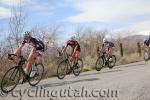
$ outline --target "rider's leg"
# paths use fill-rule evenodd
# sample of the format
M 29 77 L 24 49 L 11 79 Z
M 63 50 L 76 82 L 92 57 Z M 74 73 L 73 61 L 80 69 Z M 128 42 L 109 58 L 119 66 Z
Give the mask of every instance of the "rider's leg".
M 109 57 L 108 56 L 109 61 L 112 61 L 112 53 L 113 49 L 111 48 L 109 48 L 109 55 L 108 53 Z
M 80 51 L 76 51 L 75 54 L 75 63 L 77 63 L 77 62 L 80 57 Z
M 150 51 L 150 45 L 147 46 L 148 51 Z
M 42 56 L 43 56 L 41 51 L 37 50 L 36 53 L 36 60 L 38 63 L 42 63 Z
M 110 54 L 109 47 L 107 47 L 105 51 L 106 53 L 105 58 L 106 56 L 107 61 L 108 59 Z
M 32 48 L 32 49 L 28 57 L 25 69 L 24 68 L 25 73 L 28 73 L 28 71 L 31 66 L 35 61 L 36 52 L 36 48 Z
M 111 58 L 112 54 L 112 48 L 109 48 L 109 55 Z

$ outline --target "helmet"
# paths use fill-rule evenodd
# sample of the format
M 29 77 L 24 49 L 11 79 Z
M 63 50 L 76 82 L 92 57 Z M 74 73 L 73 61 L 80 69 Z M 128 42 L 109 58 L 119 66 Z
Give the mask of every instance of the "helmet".
M 148 38 L 150 38 L 150 35 L 148 35 Z
M 24 40 L 26 40 L 30 38 L 31 38 L 31 33 L 28 31 L 27 30 L 24 34 Z
M 105 37 L 103 40 L 103 43 L 108 42 L 108 41 Z
M 103 44 L 104 43 L 109 41 L 110 43 L 112 40 L 111 36 L 110 35 L 106 35 L 103 40 Z
M 71 40 L 75 40 L 76 38 L 77 37 L 73 36 L 69 39 Z

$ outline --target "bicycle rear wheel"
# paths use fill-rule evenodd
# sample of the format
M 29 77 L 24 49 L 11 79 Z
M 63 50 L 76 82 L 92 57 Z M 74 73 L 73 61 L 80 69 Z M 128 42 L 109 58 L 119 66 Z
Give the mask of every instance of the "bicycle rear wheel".
M 28 81 L 31 86 L 35 86 L 40 82 L 43 77 L 44 73 L 44 65 L 40 63 L 39 64 L 35 64 L 36 66 L 36 72 L 34 76 L 32 77 L 30 77 Z M 30 74 L 29 75 L 31 74 L 32 67 L 30 70 Z
M 115 66 L 116 62 L 116 56 L 114 55 L 111 56 L 111 61 L 108 61 L 108 66 L 109 68 L 113 68 Z M 109 58 L 109 60 L 110 60 L 110 59 Z
M 2 79 L 1 84 L 1 89 L 4 93 L 8 93 L 12 91 L 13 89 L 14 91 L 14 89 L 17 85 L 19 82 L 21 74 L 18 68 L 18 66 L 16 66 L 11 68 L 5 73 L 5 74 Z
M 149 57 L 149 52 L 145 50 L 143 56 L 144 56 L 144 60 L 147 61 L 149 60 L 150 56 Z
M 83 68 L 83 63 L 82 59 L 78 59 L 77 65 L 76 63 L 73 67 L 73 74 L 76 76 L 80 76 L 78 75 L 82 72 Z
M 68 65 L 66 61 L 65 60 L 59 63 L 61 64 L 58 65 L 57 72 L 57 76 L 59 79 L 63 79 L 66 75 L 68 70 Z
M 99 57 L 96 62 L 95 67 L 96 70 L 99 71 L 104 67 L 104 61 L 103 57 Z

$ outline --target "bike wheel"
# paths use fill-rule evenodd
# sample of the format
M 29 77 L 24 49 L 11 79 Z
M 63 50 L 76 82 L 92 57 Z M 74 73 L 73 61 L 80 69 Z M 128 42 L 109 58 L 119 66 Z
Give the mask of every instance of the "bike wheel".
M 36 72 L 34 76 L 32 77 L 30 77 L 28 81 L 31 86 L 35 86 L 40 82 L 43 77 L 44 73 L 44 65 L 40 63 L 39 64 L 35 64 L 36 66 Z M 31 69 L 32 69 L 32 68 L 31 67 Z M 31 74 L 31 71 L 30 72 Z M 29 75 L 30 75 L 30 74 L 29 73 Z
M 73 67 L 73 74 L 76 76 L 80 76 L 78 75 L 82 72 L 83 68 L 83 63 L 82 59 L 78 59 L 77 65 L 76 63 Z
M 114 55 L 111 56 L 111 61 L 108 61 L 108 66 L 109 68 L 113 68 L 115 66 L 116 62 L 116 56 Z M 109 58 L 109 60 L 110 60 L 110 59 Z
M 150 57 L 149 56 L 149 52 L 145 50 L 143 56 L 144 56 L 144 60 L 147 61 L 148 61 Z
M 103 57 L 99 57 L 96 62 L 95 67 L 96 70 L 99 71 L 104 67 L 104 61 Z
M 57 72 L 57 76 L 59 79 L 63 79 L 66 75 L 68 70 L 66 69 L 68 69 L 68 65 L 66 61 L 64 61 L 60 62 L 60 64 L 58 65 Z
M 1 84 L 1 89 L 4 93 L 8 93 L 12 91 L 13 89 L 14 91 L 14 89 L 17 85 L 19 82 L 21 74 L 18 68 L 18 66 L 16 66 L 11 68 L 5 73 L 5 74 L 2 79 Z

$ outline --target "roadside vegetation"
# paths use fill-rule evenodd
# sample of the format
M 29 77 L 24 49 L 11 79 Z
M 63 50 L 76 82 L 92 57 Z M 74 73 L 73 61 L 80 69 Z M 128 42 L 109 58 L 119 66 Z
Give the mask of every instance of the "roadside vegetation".
M 45 28 L 37 26 L 32 29 L 31 31 L 33 35 L 34 36 L 39 38 L 43 40 L 46 45 L 46 50 L 43 56 L 42 60 L 45 66 L 45 78 L 56 76 L 56 71 L 58 64 L 62 59 L 62 58 L 58 56 L 58 52 L 57 49 L 61 50 L 62 46 L 63 47 L 65 42 L 60 44 L 59 40 L 60 40 L 59 36 L 61 35 L 61 29 L 62 29 L 59 25 L 55 25 L 57 26 L 49 27 Z M 109 32 L 105 31 L 99 31 L 87 28 L 82 28 L 77 28 L 73 34 L 73 35 L 76 34 L 76 38 L 79 42 L 81 46 L 81 56 L 83 60 L 84 64 L 84 70 L 82 71 L 87 71 L 94 70 L 94 68 L 97 58 L 97 49 L 100 48 L 102 41 L 102 40 L 106 34 L 109 34 Z M 137 62 L 143 60 L 143 57 L 139 55 L 137 48 L 137 42 L 130 42 L 124 41 L 124 39 L 123 38 L 119 38 L 119 42 L 117 38 L 112 40 L 115 44 L 114 54 L 116 55 L 117 59 L 116 65 L 120 65 L 125 64 Z M 9 53 L 13 53 L 17 46 L 15 42 L 17 40 L 12 38 L 6 39 L 11 36 L 9 36 L 2 41 L 1 40 L 0 57 L 0 77 L 2 77 L 8 68 L 9 68 L 15 65 L 15 64 L 7 59 L 7 54 Z M 30 46 L 25 46 L 21 54 L 25 56 L 26 58 L 30 50 Z M 122 43 L 123 45 L 123 56 L 120 55 L 120 49 L 119 44 Z M 69 53 L 71 52 L 71 48 L 69 48 L 67 52 Z M 18 42 L 19 44 L 21 41 L 21 36 L 20 39 Z M 3 41 L 7 41 L 5 43 L 5 45 Z M 140 43 L 143 41 L 139 41 Z
M 112 33 L 108 31 L 110 30 L 96 30 L 90 27 L 78 26 L 74 31 L 72 34 L 74 36 L 75 34 L 77 40 L 81 46 L 81 56 L 83 60 L 84 64 L 84 71 L 89 71 L 94 69 L 95 64 L 97 57 L 97 49 L 101 46 L 103 38 L 107 35 L 109 34 L 112 38 L 112 40 L 115 44 L 114 54 L 117 56 L 117 61 L 116 65 L 119 65 L 131 63 L 144 60 L 143 59 L 141 55 L 140 57 L 137 50 L 137 42 L 139 42 L 142 47 L 142 41 L 139 41 L 125 40 L 124 37 L 121 37 L 121 34 L 130 34 L 130 32 L 128 31 L 124 31 L 117 33 Z M 63 24 L 58 24 L 52 26 L 36 25 L 29 30 L 32 34 L 34 38 L 35 37 L 39 38 L 44 42 L 46 46 L 46 50 L 43 56 L 42 60 L 45 67 L 45 78 L 52 77 L 56 75 L 56 71 L 58 64 L 61 60 L 61 59 L 58 55 L 57 49 L 62 50 L 60 49 L 64 46 L 65 42 L 63 39 L 64 35 Z M 14 8 L 12 8 L 12 16 L 10 19 L 9 25 L 10 27 L 8 31 L 7 35 L 1 34 L 1 37 L 3 37 L 0 42 L 0 75 L 1 79 L 2 77 L 7 70 L 15 65 L 16 64 L 8 60 L 7 55 L 9 53 L 14 53 L 15 50 L 21 42 L 22 40 L 22 35 L 25 30 L 25 23 L 28 22 L 24 13 L 20 5 L 18 7 Z M 23 56 L 27 57 L 30 51 L 30 46 L 26 46 L 21 53 Z M 122 57 L 120 54 L 120 48 L 119 46 L 121 42 L 123 45 L 124 54 Z M 118 34 L 114 38 L 113 34 Z M 69 48 L 68 52 L 72 51 Z M 16 14 L 16 11 L 20 11 L 18 12 Z

